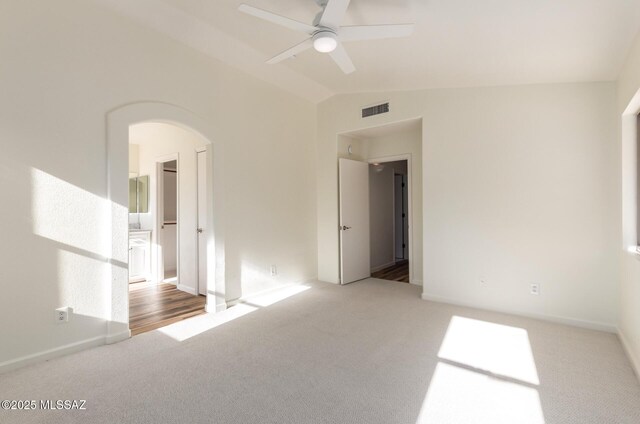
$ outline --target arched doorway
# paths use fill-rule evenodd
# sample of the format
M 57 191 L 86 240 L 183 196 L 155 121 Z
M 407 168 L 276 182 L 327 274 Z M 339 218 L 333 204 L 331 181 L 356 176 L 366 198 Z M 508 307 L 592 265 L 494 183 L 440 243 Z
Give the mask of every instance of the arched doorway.
M 154 102 L 144 102 L 126 105 L 109 112 L 107 116 L 107 194 L 110 206 L 110 226 L 106 232 L 107 239 L 111 241 L 109 256 L 110 281 L 105 289 L 111 305 L 107 305 L 109 316 L 106 343 L 113 343 L 129 337 L 128 272 L 128 211 L 129 197 L 128 178 L 129 126 L 147 122 L 168 123 L 197 133 L 207 141 L 207 187 L 212 187 L 208 191 L 207 225 L 212 230 L 207 233 L 207 281 L 206 308 L 209 313 L 226 309 L 225 296 L 224 237 L 223 232 L 224 212 L 222 203 L 223 173 L 223 149 L 207 122 L 192 112 L 170 104 Z

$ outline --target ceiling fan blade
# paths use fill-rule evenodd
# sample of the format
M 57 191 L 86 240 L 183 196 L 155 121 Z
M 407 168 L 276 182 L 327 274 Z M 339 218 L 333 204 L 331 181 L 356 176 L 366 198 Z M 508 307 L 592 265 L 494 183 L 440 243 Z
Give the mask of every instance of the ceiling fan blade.
M 290 48 L 275 56 L 267 61 L 268 64 L 274 64 L 278 63 L 310 48 L 313 46 L 313 40 L 310 38 Z
M 316 27 L 285 17 L 261 9 L 245 4 L 241 4 L 238 8 L 239 11 L 270 22 L 298 31 L 306 33 L 310 35 L 317 31 Z
M 341 27 L 338 34 L 341 41 L 350 41 L 367 40 L 393 38 L 404 37 L 411 35 L 414 29 L 414 24 L 391 24 L 387 25 L 377 25 L 355 26 L 349 26 Z
M 338 29 L 345 15 L 350 2 L 350 0 L 329 0 L 325 8 L 320 20 L 319 25 L 325 27 L 334 29 Z
M 332 58 L 345 74 L 349 74 L 355 71 L 355 67 L 350 58 L 347 52 L 342 44 L 338 42 L 336 49 L 330 53 L 331 58 Z

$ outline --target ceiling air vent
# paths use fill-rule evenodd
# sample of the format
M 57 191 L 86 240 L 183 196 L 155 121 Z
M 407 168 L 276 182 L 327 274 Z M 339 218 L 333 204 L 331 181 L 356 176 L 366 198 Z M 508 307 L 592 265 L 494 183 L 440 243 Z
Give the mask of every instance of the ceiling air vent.
M 380 114 L 387 113 L 389 112 L 389 102 L 384 103 L 364 108 L 362 110 L 362 118 L 364 118 Z

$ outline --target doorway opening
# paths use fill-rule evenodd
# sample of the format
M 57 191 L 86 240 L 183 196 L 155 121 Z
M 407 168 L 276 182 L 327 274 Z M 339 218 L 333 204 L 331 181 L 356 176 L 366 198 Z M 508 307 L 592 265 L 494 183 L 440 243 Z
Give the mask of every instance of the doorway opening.
M 338 164 L 340 283 L 345 284 L 371 277 L 382 279 L 421 285 L 422 265 L 422 119 L 415 119 L 381 126 L 354 131 L 338 135 Z
M 386 161 L 376 161 L 369 164 L 370 242 L 370 258 L 371 276 L 375 278 L 409 283 L 410 279 L 409 274 L 409 218 L 410 220 L 408 179 L 408 160 Z
M 129 327 L 132 335 L 156 329 L 184 319 L 205 313 L 207 287 L 206 274 L 198 269 L 207 267 L 207 243 L 201 243 L 199 239 L 206 234 L 207 200 L 206 171 L 198 168 L 206 167 L 206 141 L 193 131 L 167 123 L 146 122 L 129 126 L 130 175 L 148 182 L 147 192 L 141 194 L 130 192 L 130 199 L 145 198 L 147 204 L 146 208 L 130 206 L 129 223 L 130 256 L 129 261 L 130 282 L 129 287 Z M 199 256 L 205 257 L 203 261 L 198 260 Z M 130 275 L 135 271 L 138 275 Z
M 225 177 L 224 167 L 225 159 L 224 149 L 211 123 L 203 119 L 193 112 L 178 106 L 163 102 L 136 102 L 124 105 L 108 112 L 106 118 L 107 178 L 107 198 L 111 206 L 106 212 L 109 222 L 106 232 L 111 234 L 108 255 L 110 260 L 107 266 L 110 283 L 104 288 L 110 294 L 105 306 L 108 313 L 106 344 L 116 343 L 131 337 L 132 332 L 130 328 L 131 315 L 129 289 L 129 258 L 127 228 L 131 226 L 131 217 L 128 207 L 129 203 L 128 170 L 132 164 L 138 164 L 138 160 L 132 160 L 131 129 L 136 125 L 144 123 L 165 123 L 184 129 L 198 136 L 204 142 L 201 148 L 207 151 L 206 166 L 206 230 L 206 260 L 201 262 L 206 265 L 206 311 L 213 313 L 223 311 L 227 308 L 226 300 L 225 241 L 224 230 L 225 210 L 220 200 L 224 197 Z

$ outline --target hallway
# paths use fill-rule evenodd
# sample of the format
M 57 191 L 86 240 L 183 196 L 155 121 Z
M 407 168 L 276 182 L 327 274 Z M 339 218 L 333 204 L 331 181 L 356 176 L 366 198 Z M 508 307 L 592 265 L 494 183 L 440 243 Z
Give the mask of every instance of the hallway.
M 385 280 L 389 280 L 408 283 L 410 282 L 409 277 L 409 260 L 402 260 L 395 263 L 396 264 L 378 271 L 372 273 L 371 277 Z

